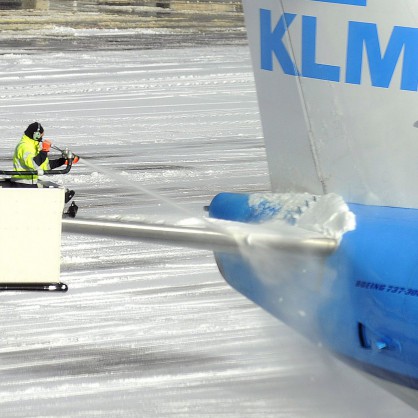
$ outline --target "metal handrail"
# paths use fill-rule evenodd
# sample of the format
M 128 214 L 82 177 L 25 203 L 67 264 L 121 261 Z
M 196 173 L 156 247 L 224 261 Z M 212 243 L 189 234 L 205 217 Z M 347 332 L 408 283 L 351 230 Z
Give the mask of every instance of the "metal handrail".
M 65 169 L 57 170 L 48 170 L 42 171 L 43 176 L 44 175 L 49 175 L 66 174 L 71 171 L 73 160 L 75 158 L 70 158 L 66 161 L 68 161 L 67 165 Z M 22 171 L 18 171 L 0 170 L 0 175 L 31 175 L 35 176 L 39 175 L 39 172 L 35 170 Z

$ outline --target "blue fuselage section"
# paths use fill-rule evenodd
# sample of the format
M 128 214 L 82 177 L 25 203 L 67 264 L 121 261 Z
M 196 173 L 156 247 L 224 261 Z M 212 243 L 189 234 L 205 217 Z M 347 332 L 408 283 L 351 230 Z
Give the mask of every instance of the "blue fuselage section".
M 343 359 L 374 375 L 418 390 L 418 210 L 350 204 L 350 209 L 356 216 L 356 229 L 345 234 L 338 249 L 331 256 L 322 256 L 281 252 L 266 249 L 246 251 L 239 255 L 217 253 L 216 257 L 220 270 L 229 284 L 250 299 L 313 341 L 322 344 Z M 247 195 L 221 194 L 214 198 L 209 211 L 212 217 L 241 222 L 260 222 L 259 215 L 250 211 Z

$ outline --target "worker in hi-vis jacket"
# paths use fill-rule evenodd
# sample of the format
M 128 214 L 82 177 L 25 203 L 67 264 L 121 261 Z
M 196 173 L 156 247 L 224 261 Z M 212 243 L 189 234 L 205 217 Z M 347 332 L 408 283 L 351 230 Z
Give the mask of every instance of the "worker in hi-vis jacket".
M 26 129 L 20 141 L 16 146 L 13 158 L 14 170 L 17 172 L 26 172 L 30 171 L 34 173 L 14 174 L 10 180 L 12 187 L 33 188 L 58 187 L 53 183 L 46 181 L 39 180 L 38 176 L 42 175 L 45 170 L 52 170 L 67 163 L 65 152 L 62 153 L 61 157 L 54 159 L 49 159 L 48 154 L 51 148 L 51 143 L 48 139 L 43 139 L 44 133 L 44 129 L 39 122 L 33 122 Z M 66 189 L 65 198 L 65 204 L 71 200 L 75 193 L 73 190 Z M 75 156 L 71 163 L 76 163 L 79 157 Z

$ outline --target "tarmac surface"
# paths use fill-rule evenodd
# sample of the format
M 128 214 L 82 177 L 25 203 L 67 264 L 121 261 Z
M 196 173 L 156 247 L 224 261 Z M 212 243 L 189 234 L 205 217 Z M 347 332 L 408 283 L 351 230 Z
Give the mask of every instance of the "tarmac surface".
M 50 0 L 48 9 L 38 9 L 0 10 L 0 53 L 8 53 L 16 49 L 32 54 L 42 51 L 113 50 L 153 49 L 216 45 L 239 45 L 246 44 L 246 34 L 241 4 L 239 1 L 191 2 L 170 1 L 165 3 L 145 1 L 138 2 L 132 1 L 107 2 L 93 1 L 63 2 Z M 163 4 L 170 7 L 156 7 L 155 4 Z

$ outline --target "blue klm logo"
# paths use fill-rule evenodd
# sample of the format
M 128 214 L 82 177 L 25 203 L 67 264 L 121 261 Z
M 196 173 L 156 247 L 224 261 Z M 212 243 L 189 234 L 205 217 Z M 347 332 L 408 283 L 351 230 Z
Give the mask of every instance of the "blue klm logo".
M 283 72 L 289 75 L 338 82 L 357 84 L 362 84 L 363 60 L 365 55 L 367 59 L 371 82 L 374 87 L 389 88 L 393 75 L 402 55 L 401 90 L 418 91 L 418 28 L 395 26 L 392 31 L 387 47 L 383 54 L 379 37 L 378 24 L 372 23 L 349 21 L 348 26 L 347 45 L 341 45 L 346 48 L 345 61 L 345 67 L 341 65 L 331 65 L 317 62 L 316 57 L 318 17 L 283 13 L 273 28 L 271 9 L 260 9 L 260 28 L 261 70 L 273 71 L 274 57 L 278 62 Z M 299 69 L 284 42 L 285 35 L 296 18 L 301 19 L 301 68 Z M 320 2 L 346 4 L 358 6 L 366 6 L 366 0 L 310 0 Z M 345 68 L 345 75 L 341 72 Z

